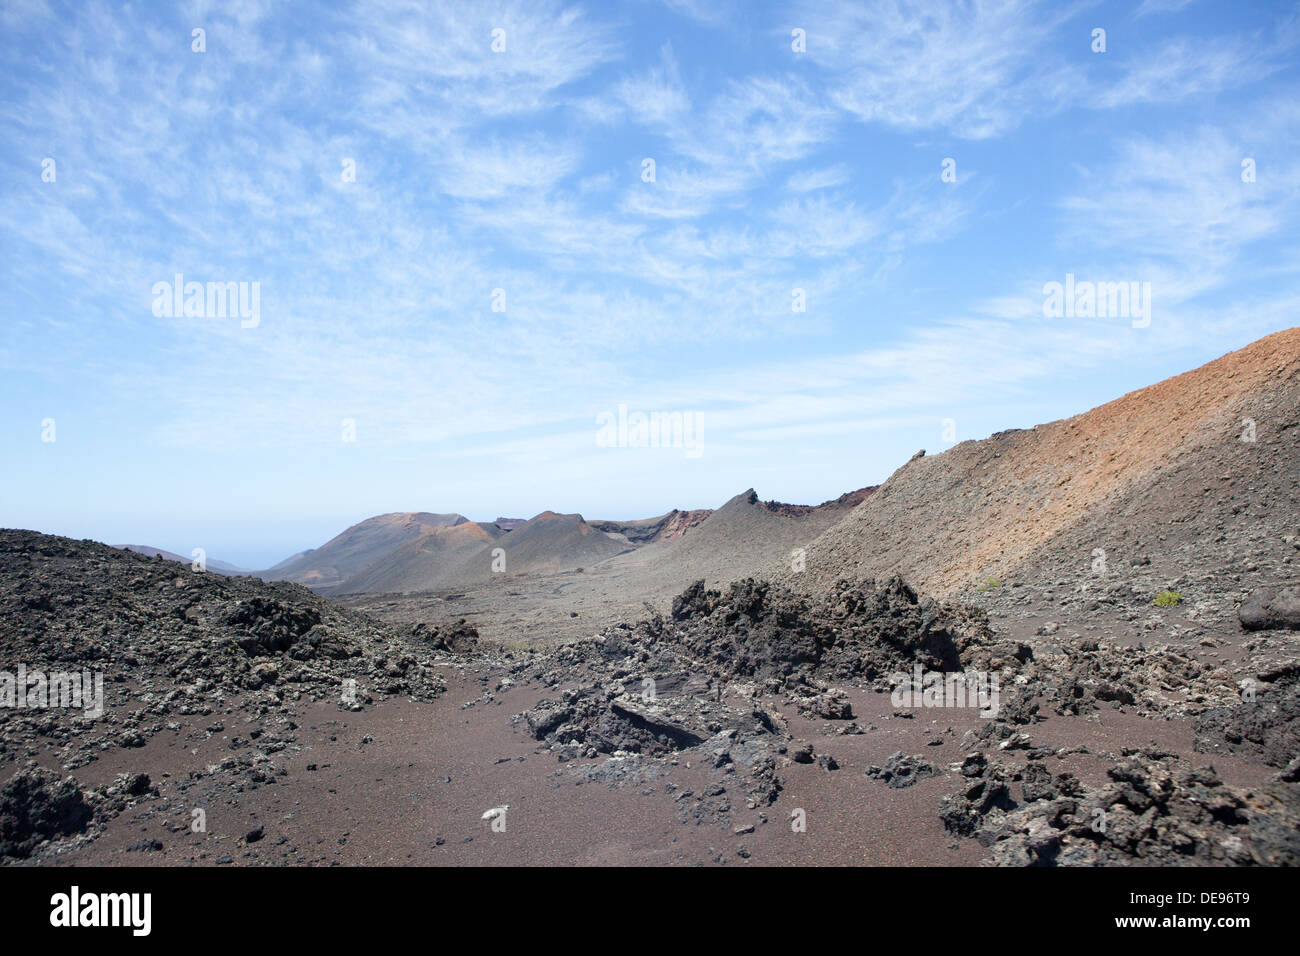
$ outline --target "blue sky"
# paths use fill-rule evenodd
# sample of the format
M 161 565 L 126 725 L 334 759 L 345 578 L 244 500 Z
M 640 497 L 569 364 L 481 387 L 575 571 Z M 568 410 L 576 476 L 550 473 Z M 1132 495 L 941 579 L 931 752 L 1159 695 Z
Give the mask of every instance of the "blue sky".
M 1159 0 L 1134 3 L 642 2 L 587 4 L 444 2 L 98 4 L 9 0 L 0 11 L 0 443 L 4 456 L 0 525 L 169 548 L 261 568 L 379 511 L 458 511 L 479 520 L 556 510 L 612 519 L 716 505 L 752 485 L 764 497 L 809 504 L 885 478 L 914 452 L 1074 414 L 1295 324 L 1300 253 L 1300 8 L 1297 4 Z M 1151 283 L 1151 318 L 1044 316 L 1044 285 L 1071 273 L 1082 281 Z M 180 273 L 189 281 L 258 283 L 257 325 L 233 317 L 156 315 L 154 287 Z M 702 451 L 598 445 L 597 417 L 617 409 L 699 415 Z

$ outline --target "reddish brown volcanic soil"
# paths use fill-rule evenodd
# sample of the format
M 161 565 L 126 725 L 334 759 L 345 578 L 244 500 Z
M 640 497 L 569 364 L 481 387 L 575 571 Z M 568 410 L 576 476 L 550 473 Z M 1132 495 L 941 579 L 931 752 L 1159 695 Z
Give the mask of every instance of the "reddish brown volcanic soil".
M 508 715 L 530 708 L 544 693 L 535 687 L 495 692 L 485 701 L 483 686 L 496 687 L 491 670 L 474 667 L 448 673 L 448 693 L 431 704 L 387 701 L 360 713 L 339 712 L 332 704 L 314 705 L 303 714 L 299 747 L 280 761 L 287 774 L 268 784 L 235 792 L 220 773 L 182 791 L 183 767 L 218 763 L 231 755 L 230 741 L 250 728 L 233 722 L 216 734 L 189 725 L 154 739 L 142 750 L 109 753 L 83 776 L 88 784 L 107 782 L 119 771 L 146 772 L 159 784 L 159 795 L 138 802 L 92 843 L 49 861 L 73 865 L 280 864 L 562 865 L 691 864 L 754 865 L 971 865 L 985 852 L 974 840 L 957 840 L 941 826 L 934 807 L 951 782 L 937 776 L 897 790 L 864 776 L 865 769 L 902 750 L 942 765 L 961 761 L 960 737 L 980 721 L 963 714 L 938 720 L 896 719 L 887 695 L 852 692 L 853 708 L 878 729 L 861 736 L 823 738 L 815 721 L 793 717 L 792 730 L 838 760 L 840 770 L 790 763 L 780 770 L 785 789 L 775 806 L 751 811 L 740 801 L 731 812 L 700 822 L 680 818 L 718 775 L 685 756 L 649 785 L 601 782 L 580 772 L 601 767 L 606 759 L 558 762 L 524 732 L 509 726 Z M 1048 722 L 1035 732 L 1045 746 L 1118 750 L 1137 741 L 1190 752 L 1188 728 L 1114 713 L 1094 723 Z M 1078 754 L 1050 761 L 1053 771 L 1071 770 L 1086 781 L 1104 779 L 1103 761 Z M 1267 775 L 1245 761 L 1215 759 L 1217 769 L 1234 783 L 1253 784 Z M 505 833 L 495 833 L 481 816 L 489 808 L 508 804 Z M 207 834 L 188 831 L 193 807 L 207 807 Z M 807 832 L 793 833 L 787 817 L 796 806 L 807 811 Z M 127 850 L 144 840 L 158 840 L 161 851 Z M 249 843 L 244 837 L 261 823 L 262 839 Z M 754 833 L 734 832 L 752 824 Z

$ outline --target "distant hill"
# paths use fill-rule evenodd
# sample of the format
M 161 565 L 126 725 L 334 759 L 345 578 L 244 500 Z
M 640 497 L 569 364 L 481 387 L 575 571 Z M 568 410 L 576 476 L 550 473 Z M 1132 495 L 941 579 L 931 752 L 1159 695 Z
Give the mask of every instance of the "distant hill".
M 307 549 L 294 554 L 275 565 L 268 571 L 278 571 L 296 562 L 313 553 L 316 549 Z
M 589 522 L 594 528 L 612 535 L 620 535 L 631 543 L 641 545 L 663 540 L 672 540 L 680 537 L 689 529 L 699 524 L 713 513 L 713 509 L 701 509 L 685 511 L 675 509 L 656 518 L 625 521 L 597 520 Z
M 194 559 L 151 546 L 135 545 L 114 545 L 114 547 L 149 557 L 161 556 L 164 560 L 176 562 L 187 565 L 192 565 Z M 208 558 L 205 563 L 206 569 L 218 573 L 228 576 L 241 576 L 255 573 L 225 562 Z
M 650 519 L 586 521 L 582 515 L 546 511 L 527 520 L 502 517 L 493 522 L 473 522 L 458 514 L 398 513 L 376 516 L 353 526 L 323 546 L 290 559 L 261 574 L 266 578 L 292 580 L 327 594 L 406 593 L 477 587 L 525 575 L 546 575 L 600 567 L 646 595 L 686 585 L 699 576 L 715 582 L 753 572 L 765 562 L 807 544 L 873 491 L 866 487 L 814 507 L 760 501 L 751 488 L 718 509 L 676 510 Z M 504 572 L 495 572 L 497 548 L 503 552 Z
M 558 514 L 547 510 L 506 533 L 495 523 L 467 523 L 452 527 L 432 529 L 377 559 L 368 567 L 331 588 L 332 593 L 388 592 L 409 592 L 484 584 L 498 577 L 566 571 L 595 564 L 631 549 L 631 544 L 592 527 L 579 514 Z M 503 549 L 504 572 L 494 572 L 494 549 Z
M 431 528 L 380 557 L 370 565 L 332 589 L 338 593 L 374 592 L 378 593 L 407 592 L 426 590 L 474 577 L 473 560 L 481 556 L 479 572 L 490 571 L 490 544 L 507 534 L 496 525 L 468 522 L 455 525 Z
M 318 589 L 334 587 L 367 568 L 402 545 L 434 528 L 452 526 L 467 523 L 469 519 L 457 514 L 409 513 L 391 513 L 373 517 L 350 527 L 322 546 L 262 574 L 270 580 L 288 580 Z
M 873 488 L 863 488 L 817 506 L 790 505 L 773 501 L 763 502 L 752 488 L 742 492 L 680 534 L 659 540 L 611 562 L 609 572 L 630 577 L 647 596 L 668 594 L 702 577 L 712 587 L 756 573 L 772 562 L 789 561 L 794 549 L 810 545 L 819 535 L 846 517 L 856 505 L 872 493 Z
M 563 514 L 547 511 L 536 516 L 514 530 L 500 542 L 506 551 L 507 573 L 531 573 L 566 570 L 590 565 L 630 550 L 629 545 L 588 524 L 580 514 Z

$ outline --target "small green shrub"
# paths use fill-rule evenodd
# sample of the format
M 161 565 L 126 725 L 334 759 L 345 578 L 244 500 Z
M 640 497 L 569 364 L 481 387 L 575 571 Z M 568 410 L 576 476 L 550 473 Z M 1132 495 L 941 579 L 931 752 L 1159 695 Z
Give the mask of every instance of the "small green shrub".
M 994 590 L 1001 587 L 1002 583 L 998 578 L 990 576 L 977 586 L 977 591 L 984 592 Z
M 1172 607 L 1178 605 L 1182 598 L 1181 593 L 1177 591 L 1168 589 L 1163 591 L 1155 598 L 1153 603 L 1159 607 Z

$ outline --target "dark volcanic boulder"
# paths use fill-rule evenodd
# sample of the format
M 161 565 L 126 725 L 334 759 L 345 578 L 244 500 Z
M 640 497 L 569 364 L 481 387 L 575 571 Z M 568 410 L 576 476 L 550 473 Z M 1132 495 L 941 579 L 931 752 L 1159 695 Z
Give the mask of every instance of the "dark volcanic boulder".
M 1265 588 L 1256 589 L 1237 611 L 1242 627 L 1248 630 L 1283 629 L 1300 630 L 1300 587 L 1287 587 L 1279 589 Z
M 1110 785 L 1097 788 L 1075 787 L 1075 795 L 1033 801 L 991 824 L 992 861 L 1000 865 L 1217 865 L 1294 865 L 1300 861 L 1300 786 L 1272 781 L 1253 791 L 1224 785 L 1212 768 L 1177 768 L 1167 760 L 1134 755 L 1109 768 Z
M 243 649 L 251 654 L 272 653 L 287 650 L 321 621 L 321 614 L 314 608 L 292 606 L 270 598 L 254 597 L 240 603 L 226 618 L 224 624 L 241 629 L 246 635 L 237 641 Z
M 705 580 L 701 579 L 691 584 L 687 589 L 673 599 L 671 609 L 672 620 L 679 621 L 694 617 L 705 617 L 711 613 L 720 596 L 718 592 L 705 589 Z
M 553 733 L 572 717 L 573 709 L 560 702 L 552 700 L 542 700 L 533 709 L 526 714 L 526 721 L 530 731 L 535 739 L 543 740 Z
M 458 654 L 470 654 L 476 651 L 479 645 L 479 633 L 475 627 L 462 618 L 455 622 L 431 623 L 420 622 L 411 627 L 411 636 L 435 649 Z
M 92 817 L 92 811 L 85 801 L 82 791 L 70 780 L 61 780 L 53 773 L 40 769 L 21 770 L 0 789 L 0 856 L 26 858 L 44 840 L 84 832 Z
M 908 787 L 925 778 L 941 775 L 942 770 L 918 757 L 900 752 L 896 752 L 888 758 L 883 766 L 869 766 L 865 776 L 885 782 L 892 788 L 898 789 Z
M 859 677 L 885 681 L 896 672 L 909 672 L 918 663 L 924 670 L 955 671 L 971 666 L 987 669 L 1023 661 L 1010 645 L 998 650 L 982 610 L 920 598 L 901 578 L 894 577 L 882 583 L 841 581 L 819 598 L 807 597 L 766 581 L 751 579 L 732 582 L 725 591 L 709 590 L 698 580 L 673 601 L 672 618 L 662 635 L 721 677 L 774 679 L 791 686 L 816 673 L 824 676 Z
M 1300 664 L 1289 664 L 1275 672 L 1260 674 L 1240 700 L 1207 710 L 1196 718 L 1195 750 L 1204 753 L 1231 752 L 1245 754 L 1277 767 L 1284 767 L 1300 753 Z

